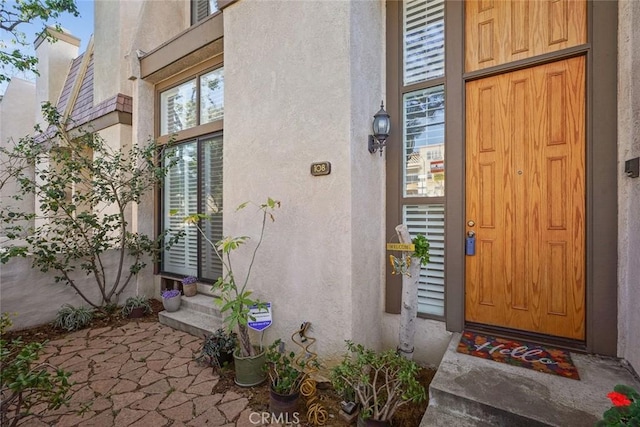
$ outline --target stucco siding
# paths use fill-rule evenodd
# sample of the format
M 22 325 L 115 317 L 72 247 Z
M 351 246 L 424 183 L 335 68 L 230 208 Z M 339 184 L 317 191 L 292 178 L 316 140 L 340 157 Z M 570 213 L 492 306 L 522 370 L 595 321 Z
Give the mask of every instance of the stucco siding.
M 640 67 L 640 33 L 636 30 L 640 25 L 640 2 L 625 0 L 619 2 L 618 99 L 618 169 L 619 173 L 618 188 L 618 227 L 619 231 L 618 246 L 618 272 L 619 288 L 618 292 L 619 324 L 618 348 L 619 356 L 625 359 L 632 365 L 636 372 L 640 372 L 640 312 L 640 236 L 640 178 L 629 178 L 623 173 L 625 160 L 640 156 L 640 82 L 636 76 Z
M 318 338 L 318 352 L 328 357 L 344 351 L 344 339 L 369 340 L 378 336 L 380 307 L 379 292 L 380 268 L 374 259 L 380 257 L 376 247 L 381 240 L 377 222 L 366 221 L 354 228 L 353 213 L 380 203 L 380 179 L 360 180 L 374 173 L 355 173 L 361 163 L 380 173 L 381 165 L 375 164 L 366 150 L 366 135 L 371 120 L 364 115 L 374 113 L 377 104 L 366 105 L 366 99 L 354 104 L 354 89 L 376 100 L 381 94 L 380 57 L 367 52 L 367 62 L 376 66 L 360 77 L 365 80 L 375 74 L 373 81 L 355 89 L 351 53 L 354 23 L 375 14 L 374 26 L 382 21 L 377 4 L 356 10 L 349 2 L 240 1 L 225 9 L 225 89 L 224 166 L 225 234 L 250 236 L 255 240 L 259 231 L 259 222 L 253 206 L 240 213 L 233 213 L 233 207 L 246 200 L 261 201 L 270 196 L 283 201 L 274 223 L 268 225 L 262 252 L 258 255 L 250 287 L 256 290 L 256 295 L 274 303 L 274 326 L 267 331 L 266 343 L 278 337 L 286 338 L 304 321 L 312 321 L 314 337 Z M 331 175 L 318 177 L 310 176 L 310 164 L 319 161 L 331 161 Z M 364 252 L 375 258 L 366 264 L 354 266 L 364 258 Z M 376 218 L 382 208 L 375 206 L 371 215 Z

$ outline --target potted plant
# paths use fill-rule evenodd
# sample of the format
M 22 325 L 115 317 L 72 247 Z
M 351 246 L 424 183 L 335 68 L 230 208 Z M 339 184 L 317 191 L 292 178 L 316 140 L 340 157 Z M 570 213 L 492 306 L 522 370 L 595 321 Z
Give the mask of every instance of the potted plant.
M 279 338 L 270 346 L 266 352 L 266 363 L 264 368 L 268 375 L 270 387 L 270 400 L 269 409 L 270 413 L 277 417 L 284 413 L 288 420 L 297 411 L 300 395 L 300 387 L 308 375 L 305 371 L 307 363 L 303 355 L 296 357 L 296 352 L 286 352 L 284 344 Z M 313 360 L 314 366 L 318 366 L 317 361 Z
M 184 296 L 189 297 L 195 296 L 197 293 L 197 278 L 193 276 L 188 276 L 182 279 L 183 290 Z
M 358 420 L 358 426 L 391 426 L 390 421 L 399 407 L 412 402 L 419 403 L 427 397 L 424 387 L 417 381 L 416 377 L 420 368 L 416 363 L 401 356 L 392 350 L 381 352 L 375 352 L 351 341 L 346 341 L 348 352 L 341 363 L 332 369 L 331 378 L 334 388 L 344 394 L 353 393 L 360 408 Z
M 236 332 L 227 331 L 223 328 L 219 328 L 214 333 L 205 335 L 201 349 L 201 353 L 196 359 L 197 361 L 205 363 L 215 369 L 216 367 L 221 368 L 229 364 L 233 361 L 233 351 L 236 349 L 238 341 Z
M 121 310 L 122 316 L 132 318 L 140 318 L 147 314 L 152 312 L 151 306 L 149 300 L 146 296 L 141 295 L 137 296 L 128 297 Z
M 267 219 L 274 221 L 273 211 L 280 206 L 280 202 L 269 198 L 266 202 L 258 206 L 262 217 L 260 234 L 256 245 L 252 252 L 244 277 L 237 277 L 231 263 L 232 253 L 249 240 L 249 236 L 225 237 L 216 244 L 210 240 L 199 225 L 202 220 L 209 219 L 208 215 L 196 214 L 186 217 L 184 221 L 195 226 L 204 240 L 210 245 L 223 266 L 223 276 L 219 277 L 213 286 L 214 290 L 220 290 L 221 313 L 227 313 L 224 319 L 231 329 L 237 328 L 239 343 L 238 349 L 234 353 L 234 360 L 236 377 L 235 382 L 241 386 L 252 386 L 262 383 L 266 378 L 262 368 L 265 362 L 265 354 L 264 349 L 254 347 L 251 342 L 248 327 L 249 320 L 254 320 L 250 313 L 250 307 L 265 307 L 264 303 L 251 297 L 252 293 L 248 288 L 249 281 L 256 256 L 263 240 Z M 246 202 L 238 207 L 236 211 L 244 208 L 250 203 Z
M 172 289 L 170 290 L 165 290 L 161 293 L 163 305 L 166 311 L 170 312 L 174 312 L 178 310 L 180 306 L 181 300 L 181 294 L 179 290 Z

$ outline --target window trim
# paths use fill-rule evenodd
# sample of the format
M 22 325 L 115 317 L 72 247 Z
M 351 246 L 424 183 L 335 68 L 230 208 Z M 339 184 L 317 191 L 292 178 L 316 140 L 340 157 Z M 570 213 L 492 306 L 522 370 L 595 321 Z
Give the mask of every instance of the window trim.
M 386 84 L 387 88 L 387 106 L 391 116 L 399 118 L 389 137 L 386 152 L 387 183 L 386 190 L 386 236 L 395 236 L 395 227 L 403 221 L 403 205 L 441 204 L 445 206 L 445 291 L 444 312 L 442 316 L 419 313 L 418 317 L 444 321 L 447 315 L 447 266 L 448 240 L 446 230 L 449 221 L 447 195 L 451 193 L 449 189 L 449 174 L 445 186 L 445 195 L 440 197 L 412 196 L 408 197 L 404 196 L 404 168 L 403 159 L 404 155 L 403 126 L 402 122 L 403 112 L 403 98 L 405 94 L 419 90 L 443 85 L 445 90 L 445 143 L 449 140 L 448 123 L 451 113 L 448 94 L 449 84 L 453 77 L 449 75 L 448 62 L 444 59 L 445 75 L 404 86 L 403 69 L 404 65 L 403 20 L 403 2 L 387 0 L 387 32 L 386 36 L 387 54 Z M 401 278 L 393 274 L 389 265 L 385 263 L 386 268 L 385 281 L 385 312 L 393 314 L 400 314 L 402 293 Z M 444 0 L 445 36 L 445 58 L 454 58 L 460 51 L 449 52 L 450 45 L 448 41 L 453 25 L 448 17 L 452 2 Z M 449 147 L 445 145 L 445 159 L 449 158 Z

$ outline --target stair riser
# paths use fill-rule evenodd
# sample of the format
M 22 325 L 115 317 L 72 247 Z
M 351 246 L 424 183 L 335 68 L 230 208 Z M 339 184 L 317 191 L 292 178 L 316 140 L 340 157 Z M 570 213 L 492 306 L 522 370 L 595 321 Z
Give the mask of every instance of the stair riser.
M 547 427 L 551 425 L 527 417 L 502 410 L 498 408 L 483 404 L 479 402 L 470 400 L 460 396 L 455 395 L 430 387 L 430 401 L 429 406 L 434 405 L 443 410 L 459 416 L 468 416 L 474 418 L 480 419 L 492 426 L 517 427 Z
M 190 297 L 182 297 L 181 309 L 185 309 L 205 314 L 216 318 L 221 320 L 222 318 L 219 307 L 215 303 L 212 299 L 209 303 L 203 303 L 194 300 Z

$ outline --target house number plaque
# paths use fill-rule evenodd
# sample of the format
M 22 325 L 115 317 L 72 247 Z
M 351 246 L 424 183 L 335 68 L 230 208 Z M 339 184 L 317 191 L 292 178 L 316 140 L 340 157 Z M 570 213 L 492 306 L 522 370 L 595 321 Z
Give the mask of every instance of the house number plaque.
M 330 174 L 331 170 L 331 163 L 329 162 L 317 162 L 311 164 L 311 168 L 310 170 L 312 175 L 315 176 L 319 176 L 326 175 Z

